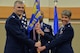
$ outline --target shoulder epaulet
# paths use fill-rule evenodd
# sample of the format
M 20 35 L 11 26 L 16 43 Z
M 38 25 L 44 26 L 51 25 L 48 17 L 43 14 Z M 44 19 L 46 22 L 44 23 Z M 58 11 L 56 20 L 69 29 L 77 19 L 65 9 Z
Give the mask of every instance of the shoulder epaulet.
M 12 18 L 15 18 L 15 16 L 12 16 Z
M 68 27 L 71 27 L 69 24 Z

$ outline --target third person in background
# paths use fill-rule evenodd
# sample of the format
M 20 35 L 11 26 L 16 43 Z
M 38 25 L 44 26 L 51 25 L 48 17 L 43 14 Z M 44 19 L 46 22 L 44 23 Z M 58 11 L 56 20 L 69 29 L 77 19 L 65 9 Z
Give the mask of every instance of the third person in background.
M 43 32 L 47 34 L 51 37 L 53 36 L 52 33 L 52 29 L 51 25 L 44 23 L 45 21 L 43 23 L 44 14 L 42 10 L 41 12 L 42 17 L 39 21 L 40 27 Z M 50 39 L 47 39 L 47 37 L 40 36 L 41 44 L 41 46 L 45 45 L 46 43 L 50 43 Z M 49 53 L 49 50 L 43 50 L 45 51 L 41 51 L 40 53 Z M 38 34 L 38 36 L 39 36 L 39 35 Z

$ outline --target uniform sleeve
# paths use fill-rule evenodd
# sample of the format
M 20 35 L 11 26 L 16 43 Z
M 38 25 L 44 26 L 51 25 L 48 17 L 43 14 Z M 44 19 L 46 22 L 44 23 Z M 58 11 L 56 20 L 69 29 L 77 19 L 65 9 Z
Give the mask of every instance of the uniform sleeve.
M 31 47 L 33 47 L 35 43 L 30 39 L 28 38 L 27 34 L 22 31 L 20 27 L 21 27 L 19 21 L 20 23 L 20 21 L 14 18 L 11 18 L 11 20 L 10 18 L 6 24 L 6 28 L 7 32 L 13 34 L 9 36 L 12 36 L 18 41 L 27 45 Z
M 56 39 L 51 41 L 52 42 L 45 45 L 46 47 L 46 49 L 50 49 L 51 48 L 62 44 L 68 41 L 71 41 L 73 37 L 74 33 L 72 28 L 66 28 L 64 31 L 64 33 L 60 35 L 61 34 L 57 34 L 59 35 Z

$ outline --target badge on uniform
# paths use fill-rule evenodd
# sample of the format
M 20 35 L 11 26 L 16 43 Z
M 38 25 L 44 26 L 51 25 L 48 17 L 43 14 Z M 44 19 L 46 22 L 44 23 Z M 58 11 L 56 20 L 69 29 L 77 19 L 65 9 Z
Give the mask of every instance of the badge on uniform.
M 50 32 L 50 30 L 46 27 L 45 26 L 44 32 Z

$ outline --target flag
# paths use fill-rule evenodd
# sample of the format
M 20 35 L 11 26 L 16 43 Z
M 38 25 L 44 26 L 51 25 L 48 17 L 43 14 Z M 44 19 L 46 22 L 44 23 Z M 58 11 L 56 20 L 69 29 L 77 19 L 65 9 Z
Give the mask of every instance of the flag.
M 58 18 L 57 7 L 55 5 L 54 10 L 54 28 L 53 26 L 54 29 L 53 34 L 55 35 L 58 31 Z
M 21 19 L 22 27 L 26 29 L 27 29 L 27 22 L 26 13 L 24 12 Z
M 22 27 L 26 29 L 27 31 L 27 22 L 26 11 L 25 13 L 26 6 L 24 4 L 24 11 L 21 17 L 23 17 L 21 19 Z
M 28 34 L 30 34 L 30 32 L 35 26 L 35 25 L 41 17 L 40 8 L 40 1 L 39 0 L 35 0 L 33 8 L 33 12 L 28 26 Z M 29 36 L 30 38 L 30 35 Z

